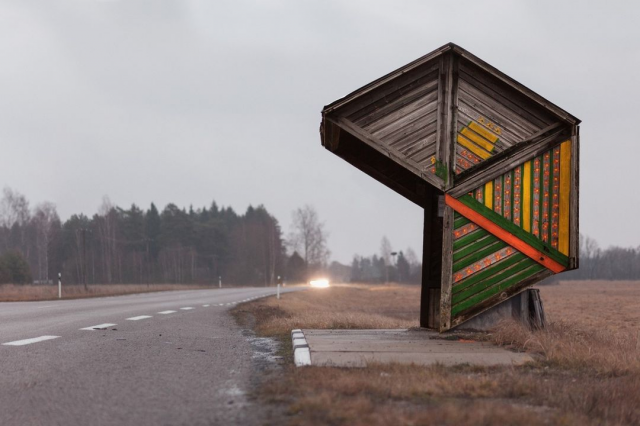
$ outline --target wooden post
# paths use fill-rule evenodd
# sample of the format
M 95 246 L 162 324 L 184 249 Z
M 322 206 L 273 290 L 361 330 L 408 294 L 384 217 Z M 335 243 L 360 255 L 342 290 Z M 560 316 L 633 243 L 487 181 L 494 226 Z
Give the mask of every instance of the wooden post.
M 439 316 L 440 294 L 442 246 L 442 218 L 438 214 L 438 197 L 443 194 L 435 188 L 429 187 L 426 192 L 424 207 L 423 252 L 422 286 L 421 291 L 421 300 L 420 323 L 421 327 L 436 329 L 439 328 Z

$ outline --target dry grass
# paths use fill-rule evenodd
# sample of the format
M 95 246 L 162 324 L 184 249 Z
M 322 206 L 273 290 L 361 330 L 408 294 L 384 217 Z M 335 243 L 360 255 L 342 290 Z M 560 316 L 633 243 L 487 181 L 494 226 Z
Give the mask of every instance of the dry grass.
M 564 281 L 559 284 L 540 287 L 542 297 L 548 317 L 553 321 L 559 321 L 577 323 L 584 327 L 599 329 L 605 329 L 612 332 L 640 332 L 640 281 Z
M 453 425 L 540 425 L 545 424 L 582 425 L 586 424 L 629 425 L 640 424 L 640 346 L 635 324 L 639 313 L 630 308 L 639 302 L 640 283 L 604 283 L 563 284 L 542 289 L 549 325 L 545 330 L 532 332 L 513 323 L 504 322 L 493 334 L 483 337 L 498 343 L 540 354 L 538 362 L 522 367 L 421 367 L 402 365 L 371 365 L 364 369 L 344 369 L 324 367 L 297 368 L 288 365 L 281 376 L 268 382 L 260 391 L 260 399 L 287 406 L 291 425 L 384 425 L 388 424 Z M 258 333 L 287 339 L 292 328 L 403 328 L 417 325 L 419 310 L 419 288 L 395 286 L 349 286 L 285 295 L 281 301 L 267 299 L 240 306 L 235 313 L 253 315 Z
M 256 327 L 257 331 L 264 335 L 286 334 L 296 328 L 342 329 L 357 328 L 406 328 L 418 326 L 419 312 L 419 286 L 388 285 L 382 286 L 342 285 L 324 289 L 312 289 L 308 291 L 285 294 L 280 301 L 272 297 L 251 306 L 265 312 L 252 312 L 259 317 Z
M 109 296 L 151 292 L 184 290 L 212 288 L 209 286 L 164 284 L 118 284 L 104 285 L 98 284 L 96 285 L 89 285 L 86 291 L 82 285 L 73 285 L 63 286 L 62 293 L 64 299 L 70 299 Z M 18 285 L 6 284 L 0 286 L 0 301 L 27 301 L 50 300 L 58 298 L 58 289 L 57 285 Z

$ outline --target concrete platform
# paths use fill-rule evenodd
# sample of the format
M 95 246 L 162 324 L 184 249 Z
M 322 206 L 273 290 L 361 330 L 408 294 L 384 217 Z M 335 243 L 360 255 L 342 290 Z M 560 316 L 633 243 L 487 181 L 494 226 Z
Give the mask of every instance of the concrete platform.
M 486 366 L 499 365 L 520 365 L 534 360 L 527 353 L 516 353 L 488 343 L 458 339 L 453 335 L 442 335 L 434 331 L 397 329 L 387 330 L 320 330 L 304 329 L 302 333 L 308 347 L 311 366 L 365 367 L 369 362 L 382 363 L 396 362 L 408 364 L 427 365 L 439 363 L 445 365 L 469 364 Z M 452 336 L 457 340 L 451 340 Z

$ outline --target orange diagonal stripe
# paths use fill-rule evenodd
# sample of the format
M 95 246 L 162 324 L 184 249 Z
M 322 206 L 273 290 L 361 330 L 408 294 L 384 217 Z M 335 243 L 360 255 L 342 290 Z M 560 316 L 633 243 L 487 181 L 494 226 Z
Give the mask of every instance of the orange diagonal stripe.
M 507 231 L 497 225 L 491 221 L 459 201 L 447 194 L 445 196 L 446 204 L 465 217 L 527 256 L 533 260 L 541 264 L 555 273 L 565 271 L 565 267 Z

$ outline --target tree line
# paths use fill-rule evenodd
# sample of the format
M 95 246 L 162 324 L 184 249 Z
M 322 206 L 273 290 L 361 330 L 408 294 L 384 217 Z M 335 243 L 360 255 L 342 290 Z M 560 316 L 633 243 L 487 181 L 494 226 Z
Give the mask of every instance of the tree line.
M 5 187 L 0 204 L 0 282 L 27 283 L 48 283 L 56 281 L 59 271 L 66 283 L 81 284 L 140 283 L 217 283 L 220 276 L 225 282 L 235 284 L 270 285 L 275 283 L 278 275 L 286 274 L 287 254 L 279 223 L 264 206 L 250 207 L 243 214 L 239 214 L 229 207 L 220 207 L 213 201 L 209 207 L 183 209 L 171 203 L 160 210 L 152 203 L 146 210 L 134 205 L 126 209 L 113 205 L 106 197 L 95 215 L 76 214 L 64 221 L 60 220 L 53 203 L 41 203 L 31 209 L 25 196 Z
M 596 240 L 590 237 L 581 234 L 579 241 L 580 258 L 579 261 L 579 269 L 558 275 L 550 277 L 550 281 L 571 280 L 640 280 L 640 248 L 612 246 L 605 249 L 601 248 Z
M 421 283 L 422 267 L 414 251 L 409 247 L 406 252 L 400 251 L 393 251 L 390 241 L 385 235 L 381 240 L 380 253 L 367 257 L 355 255 L 353 259 L 350 270 L 350 281 L 354 282 L 371 283 L 382 283 L 389 282 L 410 283 L 417 284 Z

